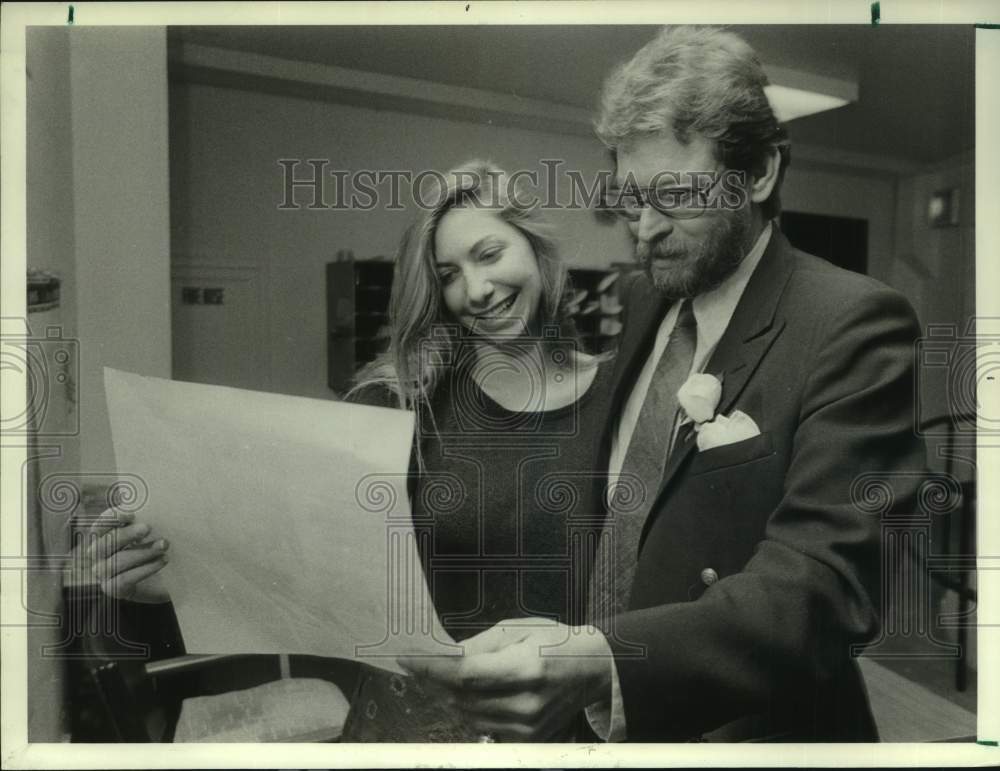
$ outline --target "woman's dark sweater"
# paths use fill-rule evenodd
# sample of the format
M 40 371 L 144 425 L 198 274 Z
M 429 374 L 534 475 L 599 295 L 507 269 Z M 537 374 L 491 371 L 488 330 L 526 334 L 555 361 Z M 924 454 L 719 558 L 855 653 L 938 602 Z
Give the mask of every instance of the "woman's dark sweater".
M 423 473 L 419 472 L 414 460 L 410 487 L 413 519 L 429 588 L 443 625 L 455 639 L 464 639 L 508 618 L 539 616 L 581 624 L 587 585 L 585 554 L 601 524 L 602 510 L 595 483 L 597 450 L 610 386 L 611 364 L 601 363 L 593 382 L 575 403 L 553 410 L 512 412 L 497 404 L 476 384 L 467 367 L 454 367 L 436 389 L 431 402 L 433 415 L 421 417 Z M 351 400 L 391 407 L 394 399 L 382 387 L 372 386 L 357 393 Z

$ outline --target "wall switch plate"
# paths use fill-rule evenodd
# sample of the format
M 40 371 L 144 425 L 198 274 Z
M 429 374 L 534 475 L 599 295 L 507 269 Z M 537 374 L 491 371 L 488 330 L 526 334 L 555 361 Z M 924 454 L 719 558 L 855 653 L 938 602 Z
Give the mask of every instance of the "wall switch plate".
M 224 305 L 224 288 L 205 288 L 202 290 L 203 302 L 207 305 Z

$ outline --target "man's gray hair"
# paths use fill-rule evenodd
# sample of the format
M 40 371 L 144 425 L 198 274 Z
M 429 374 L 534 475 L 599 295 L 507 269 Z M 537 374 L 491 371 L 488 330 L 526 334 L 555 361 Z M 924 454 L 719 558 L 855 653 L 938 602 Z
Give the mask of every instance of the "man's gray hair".
M 777 148 L 782 156 L 779 177 L 771 196 L 763 205 L 764 216 L 772 218 L 780 212 L 779 190 L 791 153 L 786 131 L 779 123 L 763 90 L 768 80 L 754 50 L 739 36 L 722 28 L 679 26 L 666 28 L 608 77 L 602 95 L 600 112 L 595 124 L 597 135 L 613 153 L 634 139 L 671 130 L 678 141 L 685 145 L 696 135 L 715 143 L 716 156 L 727 169 L 744 170 L 755 176 L 763 174 L 767 157 Z

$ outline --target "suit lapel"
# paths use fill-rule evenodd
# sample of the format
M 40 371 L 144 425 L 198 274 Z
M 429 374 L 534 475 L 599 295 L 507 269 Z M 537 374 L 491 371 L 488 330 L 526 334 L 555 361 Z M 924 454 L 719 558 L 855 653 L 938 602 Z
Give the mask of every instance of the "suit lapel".
M 716 414 L 728 413 L 767 351 L 784 326 L 784 320 L 776 317 L 777 305 L 792 272 L 791 247 L 777 227 L 773 227 L 771 239 L 746 287 L 727 327 L 704 371 L 719 378 L 722 383 L 722 393 Z M 684 427 L 679 433 L 667 462 L 657 499 L 662 497 L 684 461 L 697 445 L 694 431 Z M 655 502 L 646 523 L 647 529 L 658 507 Z

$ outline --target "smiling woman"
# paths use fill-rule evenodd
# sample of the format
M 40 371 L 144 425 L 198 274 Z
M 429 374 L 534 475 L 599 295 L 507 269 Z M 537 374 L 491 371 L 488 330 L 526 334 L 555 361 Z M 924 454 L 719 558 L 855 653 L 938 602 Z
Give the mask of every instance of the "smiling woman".
M 444 187 L 406 232 L 397 257 L 389 310 L 391 335 L 389 351 L 360 372 L 350 398 L 379 385 L 395 405 L 433 418 L 431 400 L 443 378 L 456 375 L 460 359 L 469 365 L 476 386 L 500 405 L 522 412 L 558 408 L 572 403 L 590 387 L 601 361 L 580 351 L 573 323 L 564 313 L 563 302 L 568 274 L 537 207 L 523 203 L 533 199 L 522 190 L 523 185 L 489 162 L 471 161 L 442 176 Z M 421 430 L 418 426 L 417 458 L 422 456 Z
M 447 310 L 465 327 L 485 337 L 517 336 L 533 329 L 542 292 L 541 275 L 530 242 L 516 228 L 497 218 L 492 211 L 475 208 L 454 208 L 442 217 L 436 230 L 435 243 L 437 274 L 442 286 L 442 297 Z
M 426 579 L 442 623 L 454 638 L 475 646 L 495 632 L 500 622 L 531 617 L 534 623 L 555 623 L 568 635 L 573 625 L 583 625 L 589 551 L 578 546 L 601 527 L 592 514 L 601 511 L 594 476 L 599 425 L 611 379 L 608 361 L 582 353 L 562 307 L 567 273 L 536 209 L 519 205 L 524 200 L 504 173 L 488 163 L 474 162 L 453 171 L 436 202 L 408 231 L 397 258 L 390 311 L 392 337 L 389 352 L 362 371 L 349 400 L 416 410 L 418 418 L 410 483 L 412 510 Z M 563 739 L 575 735 L 573 725 L 503 725 L 473 709 L 452 710 L 445 696 L 422 690 L 419 683 L 369 671 L 355 702 L 346 738 L 357 741 L 466 740 L 486 731 L 498 738 Z

